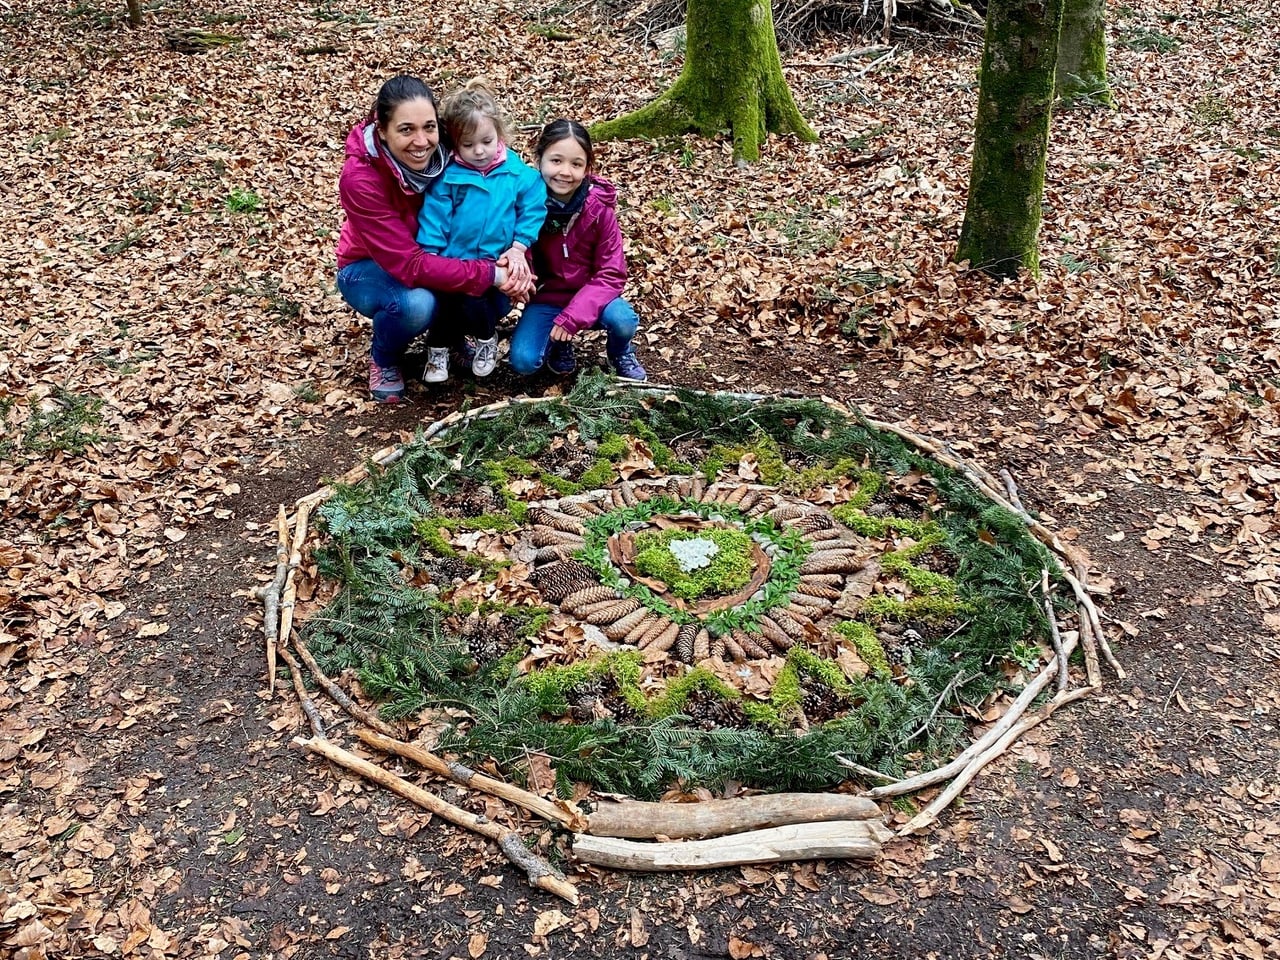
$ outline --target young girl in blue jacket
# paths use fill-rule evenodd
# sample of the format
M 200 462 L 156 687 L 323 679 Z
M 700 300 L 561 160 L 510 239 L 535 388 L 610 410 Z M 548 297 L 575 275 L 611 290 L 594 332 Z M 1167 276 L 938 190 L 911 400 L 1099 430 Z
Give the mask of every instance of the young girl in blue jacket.
M 570 373 L 577 367 L 572 344 L 577 333 L 598 326 L 606 331 L 606 354 L 617 376 L 644 381 L 647 373 L 636 358 L 632 342 L 639 322 L 635 311 L 622 296 L 627 274 L 623 240 L 615 213 L 617 193 L 613 185 L 594 173 L 594 151 L 588 132 L 580 123 L 560 118 L 544 128 L 535 151 L 540 175 L 547 188 L 547 217 L 532 253 L 537 284 L 533 297 L 525 307 L 511 339 L 509 362 L 518 374 L 531 374 L 544 363 L 555 373 Z
M 419 218 L 418 243 L 429 253 L 460 259 L 491 259 L 505 266 L 512 277 L 528 279 L 531 274 L 525 253 L 536 240 L 546 214 L 546 189 L 539 173 L 522 162 L 506 144 L 507 128 L 493 96 L 481 82 L 475 80 L 443 102 L 440 119 L 453 148 L 451 163 L 426 194 Z M 480 378 L 492 374 L 497 360 L 496 324 L 512 309 L 510 299 L 496 287 L 480 295 L 441 294 L 439 316 L 428 332 L 428 358 L 423 379 L 427 382 L 444 382 L 448 377 L 449 349 L 467 335 L 476 339 L 472 370 Z

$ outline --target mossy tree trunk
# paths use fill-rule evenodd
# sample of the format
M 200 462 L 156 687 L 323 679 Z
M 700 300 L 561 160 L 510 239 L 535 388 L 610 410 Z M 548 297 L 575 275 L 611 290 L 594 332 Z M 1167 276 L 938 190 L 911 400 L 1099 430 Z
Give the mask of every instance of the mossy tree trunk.
M 1065 0 L 989 0 L 968 200 L 956 258 L 994 275 L 1014 277 L 1021 266 L 1038 276 L 1038 240 L 1058 41 Z
M 1060 38 L 1056 71 L 1057 95 L 1067 101 L 1087 99 L 1092 102 L 1108 106 L 1114 106 L 1107 76 L 1107 58 L 1105 28 L 1106 0 L 1066 0 Z
M 732 135 L 735 160 L 756 161 L 767 132 L 793 133 L 808 141 L 817 137 L 801 115 L 783 76 L 769 0 L 689 0 L 686 31 L 686 57 L 683 71 L 673 86 L 650 104 L 630 114 L 595 125 L 590 132 L 595 138 L 658 137 L 695 132 L 709 137 L 727 129 Z

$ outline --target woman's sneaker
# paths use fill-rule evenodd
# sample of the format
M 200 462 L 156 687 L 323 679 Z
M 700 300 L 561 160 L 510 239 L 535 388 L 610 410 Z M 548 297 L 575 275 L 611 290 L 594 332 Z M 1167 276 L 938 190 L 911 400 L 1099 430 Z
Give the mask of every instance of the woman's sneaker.
M 610 359 L 617 375 L 621 378 L 638 381 L 647 381 L 647 373 L 637 359 L 633 351 L 629 351 L 619 357 Z
M 546 364 L 549 370 L 560 375 L 566 375 L 572 373 L 576 368 L 576 359 L 572 343 L 565 341 L 552 341 L 550 345 L 546 359 Z
M 474 375 L 478 377 L 486 377 L 493 373 L 497 364 L 497 336 L 487 339 L 476 339 L 475 344 L 476 349 L 471 368 Z
M 427 352 L 428 356 L 423 375 L 424 382 L 431 383 L 442 383 L 448 380 L 449 348 L 429 347 Z
M 397 403 L 404 397 L 405 385 L 402 374 L 399 368 L 395 366 L 379 366 L 371 356 L 369 363 L 369 389 L 374 400 L 383 403 Z

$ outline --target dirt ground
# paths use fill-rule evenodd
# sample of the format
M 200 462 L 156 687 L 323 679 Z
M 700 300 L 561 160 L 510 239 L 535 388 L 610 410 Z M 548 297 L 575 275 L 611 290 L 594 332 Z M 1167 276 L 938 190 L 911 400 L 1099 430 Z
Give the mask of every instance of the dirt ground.
M 874 865 L 827 862 L 661 876 L 574 870 L 579 907 L 537 894 L 486 844 L 290 747 L 306 723 L 288 691 L 266 692 L 256 586 L 270 572 L 275 509 L 462 404 L 563 389 L 550 375 L 411 386 L 409 402 L 393 409 L 365 401 L 362 380 L 368 332 L 331 290 L 340 140 L 380 78 L 407 63 L 481 63 L 497 82 L 533 91 L 513 106 L 523 123 L 564 111 L 602 118 L 669 82 L 679 66 L 584 14 L 476 1 L 422 27 L 410 5 L 158 7 L 137 33 L 92 10 L 3 9 L 0 83 L 13 107 L 1 149 L 0 332 L 5 441 L 0 483 L 0 953 L 28 960 L 41 957 L 751 957 L 1088 958 L 1268 957 L 1280 954 L 1280 657 L 1277 572 L 1280 229 L 1274 23 L 1242 4 L 1145 6 L 1114 13 L 1112 67 L 1121 109 L 1101 118 L 1069 112 L 1054 131 L 1041 280 L 997 285 L 947 263 L 962 212 L 975 51 L 968 41 L 904 43 L 882 69 L 851 80 L 828 61 L 863 41 L 848 37 L 785 54 L 788 78 L 825 140 L 814 147 L 773 141 L 760 167 L 736 172 L 724 144 L 611 145 L 605 171 L 626 184 L 633 295 L 647 323 L 639 351 L 655 380 L 698 387 L 830 396 L 918 430 L 1017 480 L 1023 502 L 1092 558 L 1103 613 L 1129 677 L 1058 713 L 987 770 L 929 833 L 889 844 Z M 98 435 L 78 450 L 37 444 L 39 414 L 67 410 L 70 395 L 102 399 Z M 166 50 L 161 29 L 178 23 L 224 29 L 244 42 L 190 57 Z M 556 42 L 529 26 L 564 22 L 578 39 Z M 233 192 L 259 196 L 261 211 L 234 211 Z M 427 71 L 443 84 L 464 70 Z

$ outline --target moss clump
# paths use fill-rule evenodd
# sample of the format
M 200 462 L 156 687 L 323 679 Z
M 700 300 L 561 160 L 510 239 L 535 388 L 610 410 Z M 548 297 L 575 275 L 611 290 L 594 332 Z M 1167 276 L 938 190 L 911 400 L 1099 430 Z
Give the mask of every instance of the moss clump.
M 887 678 L 891 675 L 891 669 L 883 646 L 872 628 L 867 624 L 857 621 L 842 621 L 833 627 L 833 632 L 849 640 L 860 657 L 876 675 Z
M 761 482 L 773 485 L 780 484 L 788 471 L 779 443 L 768 435 L 758 434 L 749 445 L 715 445 L 698 469 L 709 482 L 713 481 L 721 470 L 739 462 L 748 455 L 754 458 Z
M 881 538 L 894 533 L 914 539 L 924 539 L 931 526 L 931 522 L 913 520 L 896 517 L 874 517 L 866 514 L 861 507 L 851 501 L 832 508 L 832 517 L 862 536 Z
M 627 445 L 626 440 L 623 436 L 616 434 L 608 434 L 598 443 L 596 452 L 599 457 L 609 461 L 615 462 L 621 459 L 627 452 Z
M 638 685 L 641 666 L 641 655 L 633 650 L 616 653 L 568 665 L 546 668 L 528 675 L 523 681 L 541 713 L 560 717 L 569 711 L 567 695 L 577 687 L 598 677 L 611 675 L 620 694 L 636 712 L 643 712 L 647 707 L 647 702 Z
M 437 515 L 421 518 L 414 522 L 414 529 L 426 548 L 433 554 L 440 557 L 458 557 L 458 553 L 444 536 L 443 530 L 468 531 L 488 530 L 500 533 L 518 528 L 518 522 L 509 514 L 487 513 L 479 516 L 462 518 Z M 460 559 L 474 566 L 492 565 L 492 561 L 487 561 L 472 554 L 467 554 Z
M 614 463 L 609 459 L 601 457 L 595 460 L 592 465 L 580 475 L 577 482 L 580 488 L 586 490 L 591 490 L 605 486 L 613 482 L 617 477 L 617 472 Z
M 707 670 L 700 668 L 696 668 L 669 682 L 664 693 L 650 701 L 645 712 L 653 719 L 659 719 L 679 713 L 683 710 L 691 695 L 697 692 L 704 692 L 726 701 L 738 701 L 742 698 L 739 693 Z
M 669 530 L 637 535 L 635 543 L 635 565 L 642 574 L 664 581 L 676 596 L 692 601 L 707 595 L 722 596 L 740 589 L 750 581 L 753 565 L 752 540 L 746 533 L 731 529 L 710 529 L 701 531 Z M 686 570 L 672 548 L 677 543 L 696 545 L 712 545 L 714 549 L 704 565 Z
M 815 465 L 800 471 L 790 471 L 778 484 L 783 491 L 795 494 L 803 494 L 818 487 L 828 485 L 848 477 L 857 477 L 861 472 L 859 463 L 851 458 L 841 458 L 833 465 Z
M 884 621 L 901 622 L 912 620 L 944 621 L 969 610 L 968 605 L 952 597 L 924 596 L 915 597 L 902 601 L 883 595 L 869 597 L 862 605 L 860 613 L 873 622 L 879 623 Z

